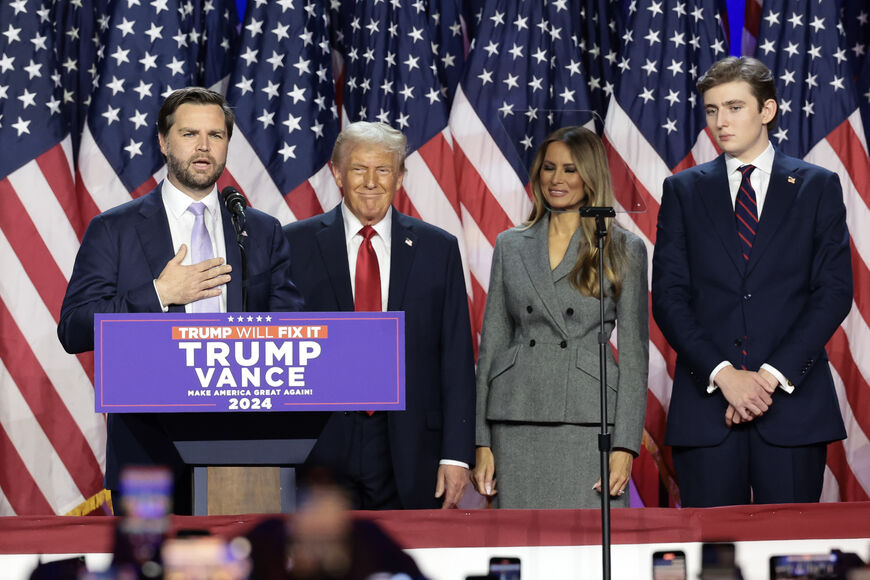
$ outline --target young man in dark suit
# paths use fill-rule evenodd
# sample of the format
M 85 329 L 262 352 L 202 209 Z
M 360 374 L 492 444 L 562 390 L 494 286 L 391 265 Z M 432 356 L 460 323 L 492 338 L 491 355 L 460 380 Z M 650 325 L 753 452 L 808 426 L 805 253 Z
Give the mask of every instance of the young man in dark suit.
M 457 240 L 445 231 L 398 212 L 391 204 L 403 181 L 406 140 L 400 132 L 380 123 L 355 122 L 344 129 L 336 141 L 332 159 L 334 177 L 345 198 L 334 210 L 284 227 L 292 252 L 292 273 L 306 301 L 306 309 L 313 311 L 405 311 L 406 411 L 389 412 L 335 412 L 331 416 L 308 460 L 310 464 L 328 467 L 348 491 L 355 509 L 412 509 L 456 506 L 468 481 L 468 466 L 474 458 L 475 381 L 467 298 Z
M 768 68 L 755 58 L 728 58 L 716 63 L 697 81 L 706 109 L 707 124 L 723 153 L 716 159 L 669 177 L 664 183 L 653 262 L 652 295 L 654 318 L 677 355 L 665 443 L 671 445 L 683 505 L 696 507 L 751 503 L 815 502 L 820 499 L 828 442 L 846 437 L 824 346 L 852 306 L 852 281 L 849 238 L 840 182 L 835 173 L 779 153 L 769 141 L 769 132 L 775 127 L 778 111 L 774 77 Z
M 241 258 L 229 212 L 219 198 L 215 185 L 224 168 L 235 115 L 220 94 L 197 86 L 174 91 L 164 102 L 157 118 L 160 147 L 167 162 L 167 178 L 148 194 L 107 211 L 92 220 L 84 236 L 62 306 L 57 336 L 68 353 L 79 353 L 94 349 L 94 313 L 181 312 L 242 312 Z M 117 492 L 122 468 L 126 465 L 160 464 L 170 466 L 175 474 L 175 513 L 188 513 L 191 507 L 189 472 L 172 444 L 173 435 L 183 431 L 206 439 L 211 421 L 203 414 L 108 414 L 105 487 Z M 248 208 L 246 248 L 248 271 L 247 311 L 296 311 L 302 308 L 302 299 L 289 277 L 290 251 L 277 219 Z M 235 417 L 221 426 L 224 434 L 246 432 L 252 417 Z

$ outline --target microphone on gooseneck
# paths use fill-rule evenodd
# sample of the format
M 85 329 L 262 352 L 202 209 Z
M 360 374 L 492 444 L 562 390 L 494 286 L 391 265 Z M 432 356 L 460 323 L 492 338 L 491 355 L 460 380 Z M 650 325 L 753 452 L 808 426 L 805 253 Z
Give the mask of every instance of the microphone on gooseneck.
M 237 189 L 231 186 L 226 186 L 221 192 L 221 197 L 228 210 L 234 215 L 244 218 L 247 205 L 246 199 L 244 197 Z

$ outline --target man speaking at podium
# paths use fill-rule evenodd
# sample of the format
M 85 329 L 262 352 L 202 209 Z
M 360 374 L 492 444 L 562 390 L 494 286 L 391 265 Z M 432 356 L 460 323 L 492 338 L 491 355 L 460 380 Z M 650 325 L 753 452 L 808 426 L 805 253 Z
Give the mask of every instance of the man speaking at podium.
M 457 240 L 447 232 L 396 211 L 391 204 L 403 181 L 406 139 L 399 131 L 380 123 L 359 122 L 348 125 L 337 138 L 332 157 L 332 171 L 345 200 L 331 211 L 284 227 L 292 252 L 291 269 L 310 311 L 405 311 L 406 410 L 390 412 L 333 412 L 307 463 L 329 468 L 346 488 L 356 509 L 414 509 L 456 506 L 468 481 L 467 468 L 474 456 L 475 381 L 467 298 Z
M 196 86 L 173 91 L 165 100 L 158 115 L 159 144 L 167 164 L 167 178 L 146 195 L 102 213 L 91 221 L 83 238 L 64 299 L 57 336 L 68 353 L 78 353 L 94 349 L 94 313 L 233 312 L 243 311 L 242 296 L 241 256 L 229 210 L 221 202 L 215 185 L 224 168 L 235 117 L 221 94 Z M 170 466 L 175 473 L 175 513 L 187 513 L 190 509 L 189 475 L 166 430 L 183 424 L 193 431 L 208 418 L 188 415 L 109 414 L 107 429 L 106 488 L 117 492 L 121 469 L 126 465 L 160 464 Z M 246 212 L 247 311 L 300 311 L 303 301 L 289 277 L 290 250 L 276 219 L 250 208 Z

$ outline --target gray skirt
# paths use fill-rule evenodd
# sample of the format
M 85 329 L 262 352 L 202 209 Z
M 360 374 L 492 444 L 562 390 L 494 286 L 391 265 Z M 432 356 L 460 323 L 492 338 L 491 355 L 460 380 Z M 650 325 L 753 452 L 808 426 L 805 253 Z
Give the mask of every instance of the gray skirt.
M 492 421 L 491 428 L 497 493 L 494 504 L 501 508 L 528 509 L 553 509 L 598 508 L 601 504 L 600 494 L 592 488 L 600 476 L 600 455 L 597 447 L 599 425 L 589 425 L 542 423 L 498 422 Z M 623 497 L 611 497 L 611 507 L 629 507 L 629 494 L 627 489 Z

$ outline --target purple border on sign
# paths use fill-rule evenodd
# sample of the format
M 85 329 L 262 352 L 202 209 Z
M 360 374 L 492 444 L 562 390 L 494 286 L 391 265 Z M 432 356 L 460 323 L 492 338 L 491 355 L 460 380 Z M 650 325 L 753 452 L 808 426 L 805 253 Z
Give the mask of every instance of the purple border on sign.
M 208 412 L 362 410 L 404 410 L 404 312 L 371 312 L 167 314 L 95 314 L 95 407 L 97 412 Z

